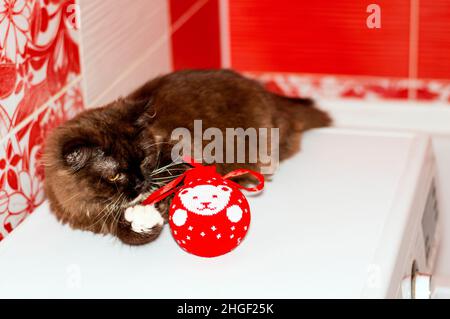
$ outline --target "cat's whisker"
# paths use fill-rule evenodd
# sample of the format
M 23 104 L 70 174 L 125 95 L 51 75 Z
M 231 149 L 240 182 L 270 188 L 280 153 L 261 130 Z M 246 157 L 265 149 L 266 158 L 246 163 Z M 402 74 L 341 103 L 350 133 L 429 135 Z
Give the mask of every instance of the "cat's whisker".
M 164 171 L 168 173 L 171 175 L 173 175 L 172 172 L 186 171 L 186 169 L 184 168 L 169 168 Z
M 158 187 L 158 188 L 167 184 L 167 182 L 151 182 L 151 184 L 159 186 Z
M 121 202 L 121 198 L 123 194 L 122 192 L 120 195 L 112 205 L 110 206 L 108 215 L 107 216 L 106 220 L 110 217 L 114 218 L 113 219 L 113 223 L 115 221 L 115 217 L 114 217 L 116 212 L 121 211 L 118 209 L 122 206 L 118 204 Z
M 113 226 L 112 224 L 114 230 L 116 230 L 118 225 L 120 221 L 120 214 L 122 213 L 121 209 L 117 209 L 113 215 Z M 118 206 L 121 208 L 125 206 L 126 202 L 126 200 L 125 196 L 122 200 L 120 205 Z
M 74 195 L 67 199 L 62 202 L 61 201 L 61 205 L 63 205 L 76 198 L 81 195 L 80 191 L 79 193 L 75 193 Z
M 120 193 L 118 197 L 114 200 L 109 200 L 110 202 L 106 205 L 104 206 L 102 210 L 97 213 L 97 217 L 94 221 L 90 226 L 87 226 L 90 228 L 103 221 L 103 223 L 101 227 L 102 232 L 104 228 L 108 218 L 113 211 L 115 211 L 111 208 L 114 208 L 116 204 L 124 194 Z M 103 213 L 106 209 L 107 213 L 103 215 Z
M 161 162 L 161 155 L 162 153 L 160 148 L 158 151 L 158 153 L 157 162 L 155 166 L 155 167 L 159 167 L 159 166 Z
M 145 145 L 144 149 L 147 150 L 154 146 L 156 146 L 162 144 L 172 144 L 169 142 L 157 142 L 149 145 Z
M 172 162 L 167 165 L 162 167 L 159 167 L 153 171 L 150 175 L 151 176 L 153 176 L 160 173 L 164 171 L 168 168 L 178 165 L 182 164 L 183 163 L 176 162 Z
M 104 228 L 107 230 L 108 230 L 107 225 L 108 220 L 118 209 L 119 208 L 117 204 L 121 199 L 124 194 L 122 193 L 120 193 L 118 197 L 116 199 L 106 206 L 107 210 L 107 212 L 104 216 L 104 217 L 99 220 L 103 220 L 102 226 L 101 227 L 102 232 Z
M 176 175 L 173 175 L 165 177 L 153 178 L 151 179 L 154 180 L 158 181 L 163 180 L 161 181 L 166 180 L 172 180 L 178 177 L 183 175 L 184 174 L 180 174 Z

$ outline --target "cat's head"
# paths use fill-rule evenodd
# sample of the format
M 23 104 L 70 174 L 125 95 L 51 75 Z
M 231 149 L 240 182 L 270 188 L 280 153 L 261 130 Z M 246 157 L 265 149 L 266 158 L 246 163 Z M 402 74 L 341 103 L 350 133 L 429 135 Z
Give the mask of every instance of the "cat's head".
M 141 124 L 136 120 L 136 116 L 127 112 L 125 105 L 117 108 L 103 108 L 87 111 L 54 130 L 47 140 L 44 155 L 45 175 L 45 189 L 54 210 L 61 219 L 70 223 L 75 227 L 84 229 L 87 224 L 92 223 L 92 216 L 99 218 L 113 210 L 117 210 L 130 204 L 141 195 L 157 187 L 158 183 L 154 179 L 153 173 L 158 166 L 162 165 L 166 159 L 161 158 L 162 151 L 157 139 L 153 134 L 144 131 Z

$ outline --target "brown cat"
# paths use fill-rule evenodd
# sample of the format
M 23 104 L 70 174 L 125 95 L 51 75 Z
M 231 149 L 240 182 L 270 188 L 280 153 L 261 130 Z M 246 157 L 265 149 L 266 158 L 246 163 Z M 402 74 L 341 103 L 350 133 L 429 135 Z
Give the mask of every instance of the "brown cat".
M 301 133 L 308 129 L 330 125 L 330 119 L 325 113 L 315 108 L 311 100 L 285 98 L 268 92 L 258 83 L 227 70 L 214 71 L 181 71 L 157 78 L 147 83 L 129 96 L 102 107 L 85 111 L 52 132 L 47 141 L 44 155 L 45 171 L 45 189 L 53 212 L 62 223 L 68 223 L 71 227 L 104 234 L 113 234 L 127 244 L 135 245 L 148 243 L 158 236 L 167 218 L 170 199 L 158 204 L 156 210 L 148 211 L 141 207 L 133 213 L 141 214 L 137 221 L 125 213 L 144 199 L 146 194 L 166 183 L 185 169 L 183 165 L 172 163 L 171 151 L 175 143 L 170 139 L 173 129 L 183 127 L 193 131 L 194 120 L 202 120 L 203 128 L 216 127 L 223 131 L 227 128 L 279 128 L 279 160 L 287 159 L 299 150 Z M 245 164 L 217 164 L 218 171 L 223 174 L 234 169 L 243 167 L 258 171 L 262 164 L 246 162 Z

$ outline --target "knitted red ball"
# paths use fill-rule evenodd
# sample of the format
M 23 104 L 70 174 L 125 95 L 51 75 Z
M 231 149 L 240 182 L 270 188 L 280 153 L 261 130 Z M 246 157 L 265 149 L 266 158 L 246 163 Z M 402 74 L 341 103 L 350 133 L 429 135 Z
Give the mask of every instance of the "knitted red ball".
M 185 186 L 181 188 L 172 201 L 169 216 L 169 221 L 173 237 L 181 248 L 195 255 L 205 257 L 215 257 L 229 252 L 239 245 L 244 238 L 250 225 L 250 212 L 248 202 L 242 193 L 230 183 L 217 174 L 212 174 L 203 176 L 194 174 L 185 181 Z
M 195 167 L 189 170 L 180 178 L 167 185 L 157 193 L 151 194 L 151 200 L 147 200 L 145 204 L 152 204 L 156 198 L 161 199 L 171 193 L 175 193 L 169 212 L 169 222 L 173 237 L 182 249 L 192 254 L 203 257 L 216 257 L 228 253 L 239 245 L 246 235 L 250 225 L 250 210 L 248 202 L 240 190 L 257 191 L 262 189 L 264 184 L 264 178 L 258 173 L 246 170 L 237 170 L 223 177 L 217 173 L 214 166 L 204 166 L 195 163 Z M 251 174 L 257 178 L 260 183 L 257 187 L 245 188 L 227 178 L 243 175 Z M 173 191 L 174 187 L 180 183 L 184 184 Z

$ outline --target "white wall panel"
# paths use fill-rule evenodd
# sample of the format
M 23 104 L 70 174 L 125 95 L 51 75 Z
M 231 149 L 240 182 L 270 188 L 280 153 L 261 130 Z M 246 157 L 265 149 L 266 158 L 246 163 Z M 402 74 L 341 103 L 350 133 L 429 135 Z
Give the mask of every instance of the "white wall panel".
M 79 0 L 81 11 L 81 20 L 82 42 L 81 46 L 86 102 L 89 107 L 101 105 L 128 93 L 138 86 L 156 75 L 171 71 L 171 55 L 169 31 L 170 27 L 168 2 L 164 0 Z

